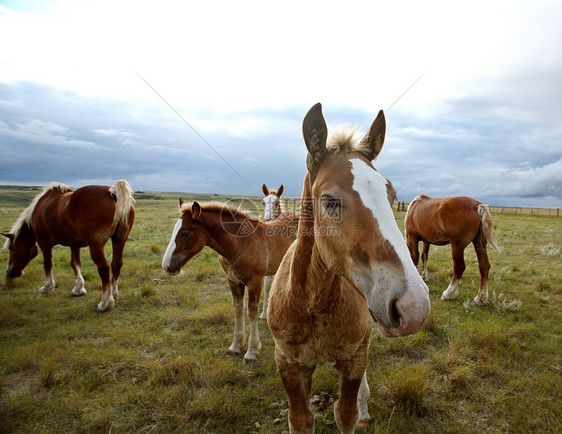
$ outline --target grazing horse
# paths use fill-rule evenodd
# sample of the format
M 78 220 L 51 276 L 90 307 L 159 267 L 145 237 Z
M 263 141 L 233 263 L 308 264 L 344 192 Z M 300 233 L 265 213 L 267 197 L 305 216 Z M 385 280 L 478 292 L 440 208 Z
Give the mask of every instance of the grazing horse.
M 291 243 L 295 240 L 298 227 L 298 217 L 290 215 L 273 221 L 264 223 L 245 212 L 217 202 L 187 204 L 180 198 L 179 202 L 181 218 L 177 222 L 162 261 L 162 268 L 170 275 L 178 274 L 183 266 L 207 245 L 220 254 L 219 261 L 225 272 L 233 296 L 234 318 L 234 336 L 232 344 L 228 350 L 229 354 L 239 354 L 244 338 L 244 288 L 248 286 L 248 313 L 250 324 L 250 329 L 247 352 L 244 357 L 246 362 L 254 361 L 261 346 L 258 325 L 258 307 L 264 276 L 275 274 L 284 255 Z
M 289 424 L 292 432 L 313 432 L 314 418 L 309 406 L 312 373 L 319 362 L 331 363 L 339 372 L 339 399 L 334 406 L 335 421 L 342 432 L 353 432 L 360 421 L 362 427 L 369 424 L 368 402 L 369 390 L 366 378 L 369 344 L 373 318 L 383 335 L 390 337 L 414 333 L 421 328 L 430 311 L 428 290 L 412 262 L 402 236 L 397 226 L 390 203 L 395 194 L 390 182 L 377 172 L 371 162 L 379 153 L 383 145 L 386 126 L 382 110 L 362 140 L 358 140 L 354 130 L 338 128 L 327 139 L 327 127 L 319 103 L 309 110 L 303 121 L 303 137 L 308 150 L 307 169 L 302 194 L 298 237 L 286 254 L 278 270 L 271 289 L 268 313 L 268 324 L 275 342 L 276 365 L 289 398 Z
M 454 264 L 454 273 L 453 278 L 447 289 L 442 293 L 441 300 L 455 299 L 458 295 L 458 287 L 465 269 L 464 252 L 467 245 L 472 242 L 476 251 L 481 277 L 479 290 L 477 296 L 472 300 L 472 305 L 485 305 L 488 301 L 488 289 L 487 285 L 490 266 L 486 249 L 487 242 L 499 252 L 502 252 L 494 240 L 492 232 L 492 221 L 488 207 L 477 200 L 467 197 L 433 198 L 423 195 L 419 195 L 409 205 L 405 219 L 405 228 L 406 240 L 413 262 L 417 267 L 419 259 L 418 242 L 423 241 L 422 259 L 424 280 L 427 276 L 427 263 L 430 244 L 439 245 L 451 244 Z
M 27 265 L 38 253 L 37 244 L 42 251 L 46 282 L 40 290 L 43 294 L 56 287 L 53 273 L 52 248 L 58 244 L 71 247 L 71 265 L 75 273 L 75 285 L 71 293 L 76 296 L 84 295 L 86 291 L 80 269 L 80 248 L 89 246 L 91 256 L 98 269 L 102 282 L 102 295 L 97 309 L 102 312 L 111 310 L 115 304 L 114 298 L 118 295 L 118 279 L 123 262 L 124 247 L 134 222 L 135 213 L 133 193 L 128 183 L 120 179 L 112 187 L 92 185 L 83 187 L 73 191 L 68 186 L 53 182 L 41 192 L 21 214 L 9 233 L 1 233 L 8 238 L 6 245 L 11 250 L 7 271 L 7 278 L 12 279 L 20 276 Z M 110 282 L 110 268 L 103 249 L 110 237 L 112 241 L 113 255 L 111 266 L 112 278 Z

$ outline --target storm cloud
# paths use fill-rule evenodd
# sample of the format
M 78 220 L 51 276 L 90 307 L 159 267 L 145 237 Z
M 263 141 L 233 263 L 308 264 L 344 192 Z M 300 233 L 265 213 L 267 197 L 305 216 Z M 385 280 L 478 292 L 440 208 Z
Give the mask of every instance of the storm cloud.
M 13 84 L 0 84 L 0 162 L 1 182 L 5 184 L 46 184 L 54 180 L 76 186 L 94 183 L 110 184 L 120 178 L 128 179 L 136 190 L 247 194 L 259 194 L 262 182 L 273 185 L 284 184 L 288 195 L 299 196 L 305 171 L 305 147 L 301 137 L 301 123 L 308 106 L 233 113 L 181 112 L 183 120 L 165 105 L 83 97 L 75 93 L 29 82 Z M 560 206 L 562 202 L 562 174 L 561 131 L 555 121 L 523 114 L 517 110 L 506 111 L 507 101 L 473 96 L 469 99 L 452 99 L 430 115 L 408 114 L 394 108 L 387 113 L 387 137 L 385 146 L 375 165 L 382 174 L 393 181 L 400 200 L 408 201 L 420 193 L 436 196 L 469 195 L 496 205 Z M 352 121 L 366 130 L 376 114 L 355 108 L 327 105 L 324 110 L 329 127 Z M 200 134 L 194 133 L 184 120 Z

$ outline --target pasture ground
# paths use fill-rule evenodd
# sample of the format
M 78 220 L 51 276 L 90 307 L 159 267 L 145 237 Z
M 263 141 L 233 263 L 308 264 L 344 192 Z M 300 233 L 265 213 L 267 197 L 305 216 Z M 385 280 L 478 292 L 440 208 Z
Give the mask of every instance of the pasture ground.
M 7 289 L 3 268 L 0 279 L 0 432 L 110 432 L 114 433 L 149 432 L 229 433 L 254 431 L 273 433 L 287 432 L 287 398 L 275 368 L 274 345 L 265 321 L 259 320 L 263 346 L 256 364 L 244 364 L 243 355 L 233 357 L 226 355 L 233 333 L 232 300 L 215 252 L 207 248 L 186 265 L 180 276 L 168 277 L 159 266 L 177 216 L 177 194 L 136 193 L 137 218 L 126 248 L 116 309 L 102 315 L 95 310 L 100 297 L 100 281 L 87 249 L 83 249 L 82 262 L 88 295 L 76 299 L 69 295 L 73 284 L 69 249 L 59 246 L 54 251 L 56 291 L 46 295 L 37 293 L 44 280 L 41 253 L 27 268 L 25 274 Z M 477 293 L 479 274 L 474 250 L 470 245 L 465 254 L 467 265 L 458 300 L 444 302 L 438 299 L 452 277 L 450 246 L 430 248 L 429 281 L 432 312 L 421 333 L 401 339 L 384 339 L 375 330 L 372 334 L 368 375 L 371 391 L 369 407 L 373 422 L 368 432 L 391 433 L 562 432 L 562 309 L 562 219 L 556 217 L 493 214 L 495 238 L 505 251 L 501 256 L 491 249 L 490 305 L 472 308 L 470 301 Z M 319 366 L 313 379 L 313 407 L 317 413 L 316 426 L 318 433 L 336 432 L 331 401 L 337 398 L 337 373 L 330 366 Z M 6 231 L 38 190 L 0 187 L 0 229 Z M 228 199 L 224 196 L 185 195 L 184 199 Z M 5 264 L 10 253 L 0 249 L 0 263 Z M 404 212 L 395 213 L 402 230 Z

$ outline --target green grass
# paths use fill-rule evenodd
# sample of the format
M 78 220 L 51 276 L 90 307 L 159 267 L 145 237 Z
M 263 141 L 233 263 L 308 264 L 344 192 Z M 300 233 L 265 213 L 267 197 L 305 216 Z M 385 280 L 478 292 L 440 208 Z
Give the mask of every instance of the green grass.
M 0 432 L 110 432 L 203 432 L 222 433 L 256 431 L 278 433 L 287 431 L 287 398 L 275 368 L 273 342 L 265 321 L 259 323 L 263 346 L 256 364 L 244 364 L 243 355 L 234 357 L 226 355 L 233 333 L 232 300 L 215 252 L 207 248 L 186 265 L 180 276 L 166 276 L 159 266 L 177 215 L 177 198 L 229 200 L 224 196 L 139 192 L 136 197 L 137 218 L 126 249 L 116 308 L 107 314 L 97 313 L 101 282 L 85 248 L 82 260 L 88 294 L 77 299 L 70 296 L 73 280 L 69 249 L 59 246 L 54 251 L 56 291 L 42 296 L 37 291 L 44 279 L 40 254 L 11 288 L 7 288 L 3 272 L 0 278 Z M 383 433 L 424 432 L 560 432 L 562 408 L 561 378 L 562 360 L 562 256 L 562 218 L 507 214 L 493 216 L 495 237 L 504 250 L 503 256 L 491 250 L 490 305 L 476 308 L 468 303 L 477 293 L 479 277 L 475 253 L 470 246 L 465 255 L 467 265 L 458 300 L 443 302 L 438 299 L 453 275 L 449 246 L 430 248 L 428 282 L 433 310 L 421 333 L 400 339 L 388 339 L 372 333 L 368 377 L 371 389 L 369 409 L 374 422 L 368 432 Z M 319 366 L 314 376 L 313 389 L 317 433 L 335 432 L 332 401 L 337 398 L 337 374 L 331 366 Z M 0 187 L 0 229 L 6 230 L 37 191 Z M 6 263 L 9 252 L 0 249 L 0 263 Z M 402 229 L 404 212 L 396 213 Z

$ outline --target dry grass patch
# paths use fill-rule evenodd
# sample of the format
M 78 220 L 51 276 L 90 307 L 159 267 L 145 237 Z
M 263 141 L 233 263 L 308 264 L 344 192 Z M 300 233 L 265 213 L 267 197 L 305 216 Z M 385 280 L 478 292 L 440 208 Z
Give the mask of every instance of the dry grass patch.
M 403 407 L 406 411 L 419 415 L 423 415 L 425 410 L 424 401 L 429 386 L 428 382 L 429 368 L 426 364 L 419 364 L 414 366 L 401 363 L 389 373 L 382 390 L 383 395 L 392 402 L 392 405 Z
M 8 290 L 3 274 L 0 279 L 0 432 L 183 432 L 192 433 L 287 432 L 287 397 L 275 367 L 273 342 L 265 321 L 258 322 L 263 347 L 257 362 L 248 366 L 241 357 L 226 355 L 233 333 L 232 298 L 216 253 L 207 248 L 193 258 L 179 276 L 167 276 L 159 266 L 177 216 L 177 194 L 151 194 L 137 197 L 137 218 L 125 254 L 116 309 L 103 315 L 95 311 L 100 295 L 100 278 L 86 250 L 83 254 L 83 272 L 89 294 L 75 299 L 67 293 L 73 284 L 68 247 L 55 249 L 55 275 L 60 289 L 44 296 L 37 291 L 44 279 L 40 255 Z M 555 432 L 562 424 L 560 381 L 562 361 L 562 257 L 551 253 L 562 247 L 554 238 L 562 229 L 562 219 L 507 215 L 493 215 L 497 241 L 504 249 L 503 256 L 490 251 L 491 267 L 490 294 L 496 293 L 487 307 L 473 307 L 469 302 L 476 294 L 479 278 L 473 248 L 465 249 L 467 268 L 459 299 L 445 302 L 438 299 L 453 274 L 450 245 L 430 249 L 428 285 L 433 311 L 420 333 L 401 339 L 385 339 L 375 330 L 372 335 L 367 374 L 371 389 L 369 410 L 374 420 L 368 432 L 393 433 Z M 337 399 L 338 372 L 330 365 L 319 365 L 313 377 L 317 433 L 334 433 L 332 399 Z M 0 230 L 9 228 L 27 201 L 0 214 Z M 8 252 L 0 249 L 0 263 L 6 263 Z M 201 198 L 195 195 L 182 195 L 186 201 Z M 399 226 L 403 224 L 404 212 L 397 214 Z M 521 299 L 519 308 L 510 304 Z

